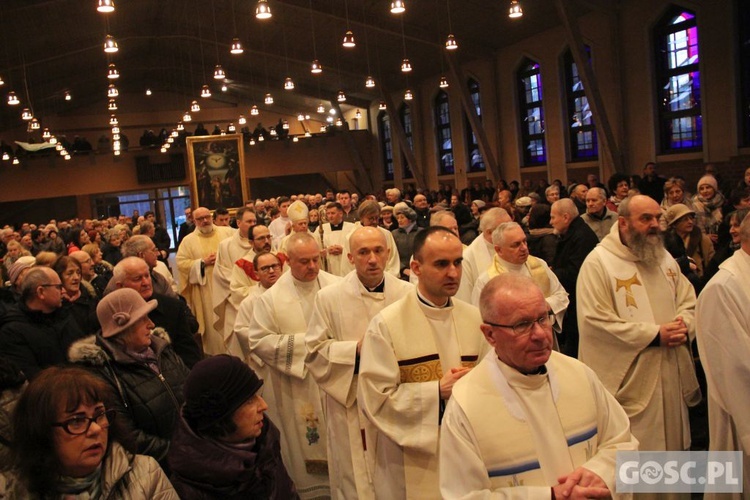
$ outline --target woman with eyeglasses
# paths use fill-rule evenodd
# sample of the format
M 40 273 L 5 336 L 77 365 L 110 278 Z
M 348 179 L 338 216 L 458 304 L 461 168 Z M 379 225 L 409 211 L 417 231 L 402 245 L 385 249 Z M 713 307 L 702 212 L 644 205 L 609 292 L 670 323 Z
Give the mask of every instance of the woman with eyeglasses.
M 129 288 L 120 288 L 106 295 L 97 305 L 97 313 L 101 326 L 100 333 L 74 343 L 69 350 L 69 361 L 84 365 L 107 381 L 118 397 L 112 401 L 133 440 L 137 452 L 154 457 L 164 466 L 174 426 L 183 402 L 183 385 L 189 371 L 172 347 L 164 329 L 155 329 L 147 314 L 157 307 L 157 300 L 145 301 L 138 292 Z
M 84 369 L 73 367 L 52 367 L 41 372 L 29 385 L 20 398 L 14 414 L 15 436 L 13 446 L 15 469 L 5 475 L 0 484 L 0 497 L 12 499 L 33 498 L 142 499 L 178 499 L 177 494 L 154 458 L 129 453 L 120 439 L 122 435 L 115 412 L 111 407 L 111 393 L 106 383 Z

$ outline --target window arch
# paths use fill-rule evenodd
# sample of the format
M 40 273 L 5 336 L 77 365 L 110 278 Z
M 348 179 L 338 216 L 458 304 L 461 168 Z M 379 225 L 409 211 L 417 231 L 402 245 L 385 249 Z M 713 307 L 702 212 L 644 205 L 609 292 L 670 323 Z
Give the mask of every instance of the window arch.
M 384 174 L 384 180 L 394 180 L 394 174 L 392 140 L 390 118 L 386 111 L 381 111 L 378 115 L 377 119 L 380 141 L 382 160 L 383 158 Z
M 453 174 L 455 170 L 451 135 L 449 102 L 447 93 L 441 90 L 437 95 L 434 101 L 434 107 L 436 130 L 436 135 L 438 154 L 438 175 L 444 175 Z
M 674 6 L 661 20 L 655 28 L 656 63 L 659 134 L 660 150 L 665 153 L 689 150 L 701 150 L 702 143 L 701 86 L 700 82 L 698 32 L 695 13 Z
M 744 146 L 750 146 L 750 5 L 746 2 L 738 2 L 738 23 L 739 44 L 738 51 L 740 63 L 741 98 L 740 107 L 741 140 L 740 143 Z
M 486 170 L 485 164 L 479 148 L 477 139 L 472 129 L 467 116 L 465 116 L 465 121 L 466 139 L 468 158 L 468 172 L 478 172 Z M 472 78 L 468 80 L 468 89 L 474 107 L 480 122 L 482 121 L 480 87 L 477 81 Z
M 546 145 L 544 133 L 544 117 L 542 83 L 539 64 L 526 58 L 517 73 L 517 80 L 520 105 L 520 118 L 523 155 L 523 166 L 534 166 L 546 164 Z
M 566 96 L 568 115 L 568 139 L 570 159 L 575 161 L 598 159 L 598 147 L 596 131 L 590 106 L 577 67 L 570 50 L 568 50 L 563 57 L 566 89 Z M 586 57 L 590 63 L 590 47 L 585 47 Z
M 410 107 L 404 102 L 401 106 L 399 112 L 399 117 L 405 133 L 407 143 L 412 152 L 414 151 L 412 116 Z M 402 154 L 403 178 L 413 178 L 413 173 L 406 159 L 406 156 Z

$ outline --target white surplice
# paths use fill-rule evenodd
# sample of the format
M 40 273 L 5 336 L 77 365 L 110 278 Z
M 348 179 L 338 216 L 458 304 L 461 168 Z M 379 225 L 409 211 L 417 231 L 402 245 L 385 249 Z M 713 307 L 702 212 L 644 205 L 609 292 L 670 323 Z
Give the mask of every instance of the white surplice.
M 199 331 L 202 337 L 203 350 L 206 354 L 213 355 L 226 353 L 226 348 L 224 344 L 223 333 L 214 329 L 213 286 L 213 276 L 214 265 L 202 265 L 201 260 L 218 251 L 220 242 L 231 237 L 235 230 L 229 227 L 215 226 L 210 235 L 204 235 L 198 228 L 184 238 L 177 252 L 176 260 L 180 277 L 180 293 L 185 299 L 199 323 Z
M 348 237 L 355 228 L 355 225 L 349 222 L 343 222 L 342 229 L 332 232 L 330 223 L 324 223 L 314 232 L 316 239 L 321 247 L 325 249 L 332 245 L 339 245 L 344 249 L 347 244 Z M 327 254 L 325 258 L 326 268 L 328 273 L 343 277 L 351 270 L 346 251 L 342 249 L 342 253 L 338 255 Z M 322 227 L 322 232 L 319 228 Z
M 750 256 L 743 249 L 738 249 L 733 256 L 720 265 L 718 273 L 710 280 L 698 298 L 696 313 L 698 346 L 708 385 L 708 394 L 710 451 L 741 451 L 743 455 L 743 486 L 745 497 L 750 491 L 750 398 Z M 740 493 L 733 498 L 743 498 Z M 730 495 L 721 495 L 724 499 Z
M 355 370 L 358 360 L 357 345 L 364 335 L 370 320 L 385 307 L 400 299 L 407 293 L 413 290 L 413 286 L 389 274 L 384 274 L 384 292 L 369 292 L 359 280 L 356 271 L 351 271 L 340 283 L 321 290 L 316 298 L 314 311 L 305 340 L 308 352 L 306 362 L 309 371 L 323 392 L 328 434 L 328 460 L 332 494 L 333 498 L 366 500 L 375 498 L 370 476 L 370 468 L 366 462 L 363 435 L 368 443 L 374 443 L 373 429 L 365 427 L 366 422 L 362 417 L 356 401 L 357 377 Z
M 273 392 L 275 404 L 267 413 L 280 429 L 282 458 L 301 498 L 314 498 L 330 494 L 326 458 L 326 430 L 319 389 L 313 378 L 308 373 L 304 362 L 306 351 L 304 339 L 313 308 L 315 295 L 319 290 L 337 282 L 341 279 L 321 271 L 313 282 L 298 282 L 290 272 L 282 275 L 274 286 L 260 296 L 254 303 L 252 317 L 247 333 L 250 352 L 260 358 L 268 368 L 268 384 Z
M 239 231 L 235 230 L 234 234 L 220 243 L 217 253 L 217 257 L 214 267 L 213 275 L 212 298 L 214 310 L 214 329 L 222 334 L 228 353 L 242 358 L 239 345 L 227 342 L 231 337 L 237 312 L 238 303 L 233 303 L 230 299 L 230 280 L 235 261 L 252 249 L 252 243 L 249 239 L 241 237 Z
M 486 240 L 481 233 L 470 245 L 464 248 L 463 255 L 461 284 L 458 291 L 456 297 L 466 302 L 471 303 L 472 294 L 475 283 L 479 276 L 488 269 L 495 254 L 494 245 Z
M 477 367 L 455 384 L 452 397 L 447 406 L 443 420 L 440 443 L 440 484 L 443 498 L 480 499 L 549 499 L 551 494 L 551 487 L 558 484 L 557 478 L 568 474 L 580 466 L 597 474 L 614 494 L 616 451 L 638 450 L 637 440 L 630 434 L 628 416 L 590 369 L 573 358 L 552 351 L 544 374 L 524 375 L 501 361 L 491 351 Z

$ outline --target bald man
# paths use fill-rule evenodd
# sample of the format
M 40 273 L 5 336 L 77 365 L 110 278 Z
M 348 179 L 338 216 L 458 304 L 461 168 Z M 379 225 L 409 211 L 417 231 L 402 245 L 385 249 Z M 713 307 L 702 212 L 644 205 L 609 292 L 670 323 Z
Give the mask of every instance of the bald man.
M 305 338 L 307 348 L 306 365 L 323 392 L 328 429 L 329 473 L 333 498 L 356 498 L 363 500 L 374 498 L 374 491 L 369 476 L 362 436 L 373 446 L 374 442 L 373 429 L 367 429 L 356 402 L 357 380 L 362 340 L 370 320 L 384 308 L 400 299 L 412 290 L 413 286 L 384 271 L 389 254 L 386 237 L 375 227 L 361 227 L 351 234 L 348 259 L 354 266 L 355 270 L 346 275 L 342 281 L 324 289 L 317 295 L 312 319 Z
M 370 323 L 362 344 L 358 385 L 358 402 L 368 420 L 377 430 L 373 479 L 376 498 L 391 499 L 420 498 L 440 498 L 438 483 L 438 448 L 439 424 L 444 407 L 451 395 L 453 384 L 468 372 L 488 349 L 479 329 L 481 319 L 477 308 L 454 298 L 460 284 L 463 248 L 459 238 L 445 227 L 435 226 L 420 232 L 415 240 L 414 259 L 410 268 L 420 279 L 415 291 L 407 293 L 402 299 L 383 309 Z
M 277 423 L 282 435 L 282 455 L 285 464 L 302 498 L 314 498 L 330 495 L 326 463 L 326 426 L 318 387 L 305 366 L 305 336 L 312 313 L 315 295 L 322 289 L 338 282 L 340 278 L 320 270 L 320 251 L 316 240 L 307 232 L 293 233 L 287 243 L 290 271 L 282 275 L 273 287 L 261 295 L 256 302 L 248 331 L 249 350 L 267 365 L 270 373 L 268 387 L 272 389 L 276 404 L 267 411 L 272 420 Z

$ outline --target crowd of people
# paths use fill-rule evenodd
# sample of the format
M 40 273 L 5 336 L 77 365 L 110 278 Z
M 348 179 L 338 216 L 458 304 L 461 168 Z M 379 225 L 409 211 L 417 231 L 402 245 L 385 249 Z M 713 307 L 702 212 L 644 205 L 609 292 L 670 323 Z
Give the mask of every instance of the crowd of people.
M 750 327 L 750 168 L 734 187 L 709 165 L 694 190 L 680 177 L 664 179 L 649 162 L 640 176 L 614 174 L 604 186 L 593 174 L 584 183 L 478 182 L 459 192 L 442 185 L 438 191 L 388 189 L 378 195 L 336 191 L 253 200 L 235 211 L 188 208 L 174 246 L 153 212 L 95 220 L 27 222 L 0 230 L 3 286 L 0 293 L 0 494 L 9 498 L 469 498 L 499 494 L 561 498 L 615 496 L 615 453 L 622 450 L 688 450 L 692 447 L 744 451 L 744 486 L 750 489 L 745 388 Z M 689 409 L 708 401 L 710 438 L 705 440 L 705 421 L 691 421 Z

